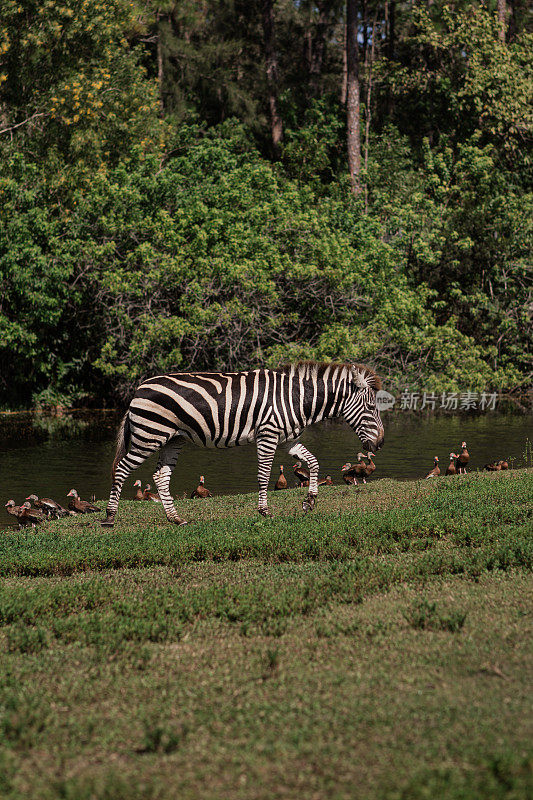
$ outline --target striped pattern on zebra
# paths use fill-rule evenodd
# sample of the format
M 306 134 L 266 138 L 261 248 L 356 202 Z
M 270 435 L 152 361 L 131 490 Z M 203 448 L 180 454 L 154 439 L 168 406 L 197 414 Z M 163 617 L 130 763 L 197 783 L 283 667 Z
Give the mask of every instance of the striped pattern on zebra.
M 179 373 L 156 376 L 142 383 L 138 388 L 123 419 L 118 435 L 116 454 L 112 469 L 112 486 L 104 525 L 113 526 L 123 484 L 128 475 L 156 450 L 161 450 L 154 479 L 168 519 L 179 525 L 186 523 L 176 511 L 169 489 L 170 478 L 181 450 L 188 441 L 198 446 L 224 448 L 256 442 L 258 456 L 259 514 L 268 515 L 267 490 L 274 455 L 278 445 L 284 446 L 290 454 L 306 462 L 310 472 L 309 492 L 303 506 L 305 511 L 314 507 L 318 491 L 318 460 L 301 443 L 295 442 L 305 427 L 323 420 L 342 417 L 359 436 L 364 449 L 376 452 L 384 443 L 384 430 L 376 404 L 376 391 L 382 387 L 379 377 L 369 367 L 352 363 L 299 362 L 276 369 L 256 369 L 251 371 L 218 373 Z

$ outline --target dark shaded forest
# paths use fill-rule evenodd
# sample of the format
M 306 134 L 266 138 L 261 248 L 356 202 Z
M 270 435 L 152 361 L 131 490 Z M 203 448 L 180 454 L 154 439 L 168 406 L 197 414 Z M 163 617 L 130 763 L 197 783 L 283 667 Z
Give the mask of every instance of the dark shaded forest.
M 273 365 L 295 358 L 350 358 L 370 364 L 383 375 L 387 389 L 523 391 L 531 382 L 532 277 L 531 258 L 533 207 L 532 180 L 533 39 L 529 3 L 521 0 L 480 3 L 258 0 L 187 0 L 143 3 L 108 0 L 2 0 L 0 22 L 0 408 L 113 405 L 124 400 L 142 377 L 162 371 L 228 369 Z

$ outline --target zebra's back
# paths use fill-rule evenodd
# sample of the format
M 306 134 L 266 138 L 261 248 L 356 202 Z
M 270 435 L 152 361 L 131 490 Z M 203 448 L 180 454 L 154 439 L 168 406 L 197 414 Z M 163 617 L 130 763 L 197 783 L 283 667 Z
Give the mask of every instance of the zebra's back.
M 268 384 L 267 370 L 258 369 L 252 371 L 217 373 L 171 373 L 150 378 L 139 386 L 130 405 L 130 418 L 135 426 L 144 426 L 146 432 L 167 439 L 178 433 L 185 436 L 196 444 L 209 447 L 226 447 L 238 445 L 251 441 L 258 421 Z

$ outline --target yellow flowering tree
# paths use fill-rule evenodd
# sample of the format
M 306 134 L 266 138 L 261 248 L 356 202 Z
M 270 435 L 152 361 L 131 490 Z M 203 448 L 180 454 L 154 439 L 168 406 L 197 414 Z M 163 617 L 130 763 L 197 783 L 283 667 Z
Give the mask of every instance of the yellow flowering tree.
M 157 79 L 148 77 L 142 63 L 143 52 L 136 44 L 144 23 L 135 4 L 123 0 L 4 0 L 0 13 L 0 148 L 26 148 L 38 160 L 47 160 L 52 174 L 57 177 L 58 165 L 75 166 L 77 178 L 116 161 L 135 144 L 144 149 L 160 145 L 161 128 L 158 122 L 158 98 Z

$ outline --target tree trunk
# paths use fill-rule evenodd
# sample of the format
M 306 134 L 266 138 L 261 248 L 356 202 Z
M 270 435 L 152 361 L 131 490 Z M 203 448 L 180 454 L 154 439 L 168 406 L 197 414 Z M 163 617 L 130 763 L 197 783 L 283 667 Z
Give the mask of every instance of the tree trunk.
M 347 71 L 347 139 L 348 165 L 353 194 L 359 194 L 361 190 L 360 180 L 361 162 L 360 133 L 360 98 L 359 75 L 359 47 L 357 39 L 358 30 L 357 9 L 357 0 L 347 0 L 346 47 Z
M 366 96 L 366 82 L 368 70 L 368 10 L 367 6 L 368 6 L 367 0 L 363 0 L 362 5 L 362 11 L 361 16 L 363 40 L 362 45 L 362 52 L 364 57 L 363 68 L 360 83 L 360 94 L 364 99 Z
M 389 7 L 389 27 L 388 34 L 387 51 L 387 55 L 389 59 L 394 59 L 395 39 L 395 0 L 390 0 Z
M 517 31 L 516 10 L 516 4 L 517 0 L 509 0 L 509 20 L 507 34 L 507 40 L 511 42 L 516 38 Z
M 369 139 L 370 132 L 371 110 L 372 78 L 372 74 L 375 57 L 375 40 L 377 17 L 377 10 L 373 20 L 371 37 L 372 35 L 370 59 L 368 64 L 367 81 L 366 103 L 365 112 L 365 135 L 364 158 L 364 168 L 366 174 L 368 167 Z M 368 193 L 367 178 L 365 177 L 364 195 L 365 197 L 365 213 L 368 213 Z M 365 53 L 365 61 L 367 61 L 367 57 Z
M 163 117 L 164 113 L 163 82 L 164 82 L 163 55 L 162 41 L 163 33 L 161 23 L 161 11 L 158 10 L 157 15 L 157 59 L 158 77 L 159 99 L 159 108 L 160 116 Z
M 340 102 L 343 107 L 346 103 L 347 87 L 347 63 L 346 40 L 346 23 L 343 26 L 343 45 L 342 49 L 343 57 L 343 67 L 341 84 L 340 97 Z
M 274 45 L 274 21 L 273 0 L 261 0 L 263 33 L 266 71 L 268 100 L 271 124 L 271 133 L 273 150 L 275 157 L 279 157 L 279 147 L 283 137 L 283 130 L 282 119 L 279 111 L 278 104 L 277 83 L 278 85 L 278 63 Z
M 310 71 L 310 94 L 314 97 L 319 94 L 320 84 L 320 80 L 326 45 L 326 39 L 330 10 L 328 1 L 323 0 L 317 4 L 319 14 L 316 29 L 316 33 L 311 52 Z
M 499 29 L 498 34 L 501 41 L 505 43 L 506 37 L 506 21 L 507 13 L 506 0 L 497 0 L 497 7 L 498 15 Z

